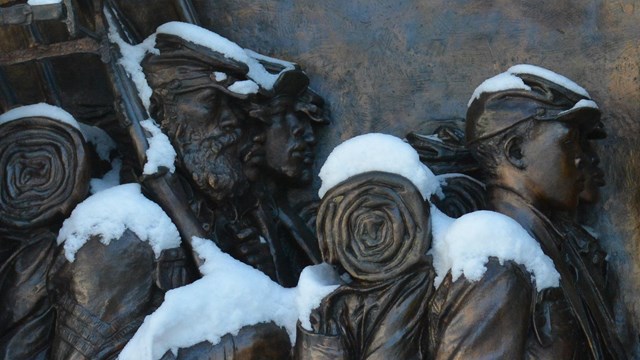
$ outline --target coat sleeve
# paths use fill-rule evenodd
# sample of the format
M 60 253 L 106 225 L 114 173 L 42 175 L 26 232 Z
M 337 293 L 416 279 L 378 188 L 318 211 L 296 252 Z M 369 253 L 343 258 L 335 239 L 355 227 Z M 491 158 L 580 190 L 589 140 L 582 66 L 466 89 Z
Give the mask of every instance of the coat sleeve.
M 480 280 L 472 282 L 462 276 L 454 282 L 451 281 L 451 273 L 447 276 L 437 291 L 431 307 L 428 351 L 432 354 L 428 358 L 439 360 L 468 359 L 482 360 L 487 359 L 523 359 L 531 322 L 532 306 L 535 294 L 529 274 L 520 266 L 512 262 L 507 262 L 502 265 L 492 258 L 487 265 L 487 270 Z

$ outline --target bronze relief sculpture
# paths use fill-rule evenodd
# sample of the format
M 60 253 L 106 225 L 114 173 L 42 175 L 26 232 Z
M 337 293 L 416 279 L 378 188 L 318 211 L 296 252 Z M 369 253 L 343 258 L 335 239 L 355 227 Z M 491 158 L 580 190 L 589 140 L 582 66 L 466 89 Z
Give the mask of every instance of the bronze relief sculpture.
M 284 288 L 294 291 L 304 267 L 326 261 L 343 276 L 340 285 L 311 309 L 310 326 L 298 325 L 297 339 L 273 322 L 248 324 L 214 344 L 205 341 L 164 354 L 163 359 L 286 359 L 441 359 L 445 358 L 624 359 L 628 356 L 616 333 L 610 298 L 611 289 L 615 287 L 599 241 L 578 223 L 578 203 L 595 202 L 604 177 L 593 142 L 606 136 L 597 106 L 586 91 L 566 78 L 537 67 L 517 66 L 480 86 L 469 103 L 465 132 L 458 125 L 438 127 L 431 135 L 409 134 L 406 139 L 424 162 L 438 174 L 438 191 L 427 195 L 405 175 L 381 169 L 354 173 L 329 189 L 318 206 L 313 202 L 302 211 L 289 198 L 288 189 L 308 187 L 312 183 L 318 125 L 329 123 L 323 99 L 309 88 L 309 77 L 295 64 L 241 49 L 248 60 L 233 58 L 225 47 L 206 46 L 187 33 L 157 31 L 154 46 L 138 64 L 151 90 L 148 108 L 143 106 L 121 66 L 114 44 L 107 46 L 106 33 L 118 19 L 120 36 L 133 43 L 141 39 L 114 1 L 106 1 L 107 18 L 101 15 L 102 2 L 93 2 L 95 35 L 104 36 L 102 44 L 91 44 L 106 63 L 117 104 L 114 108 L 125 130 L 134 133 L 136 122 L 151 116 L 176 152 L 176 172 L 160 167 L 156 173 L 140 175 L 140 164 L 125 164 L 123 180 L 139 182 L 145 195 L 162 206 L 177 227 L 183 244 L 156 251 L 148 240 L 130 228 L 111 242 L 96 233 L 79 249 L 71 262 L 55 239 L 63 221 L 87 195 L 90 168 L 86 145 L 79 132 L 42 114 L 0 124 L 0 159 L 3 165 L 0 205 L 0 305 L 0 353 L 8 358 L 115 359 L 147 317 L 160 307 L 169 290 L 190 287 L 200 276 L 201 259 L 191 246 L 192 236 L 204 237 L 238 261 L 256 269 Z M 484 208 L 512 217 L 532 237 L 560 274 L 559 286 L 538 291 L 530 269 L 517 261 L 488 256 L 480 279 L 439 273 L 433 262 L 434 210 L 456 218 Z M 197 21 L 191 2 L 179 0 L 182 20 Z M 130 139 L 122 149 L 133 149 L 139 161 L 144 147 Z M 274 80 L 266 85 L 254 72 L 256 65 Z M 46 11 L 34 15 L 29 21 L 47 18 Z M 51 6 L 57 11 L 71 2 Z M 62 16 L 50 9 L 52 19 Z

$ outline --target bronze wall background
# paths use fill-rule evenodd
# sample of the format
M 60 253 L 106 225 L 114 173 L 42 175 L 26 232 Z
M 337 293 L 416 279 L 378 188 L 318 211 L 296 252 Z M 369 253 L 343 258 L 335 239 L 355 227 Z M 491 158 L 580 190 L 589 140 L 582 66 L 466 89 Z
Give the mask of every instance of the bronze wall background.
M 373 131 L 403 136 L 410 131 L 428 131 L 444 120 L 464 117 L 468 100 L 474 88 L 482 81 L 518 63 L 536 64 L 565 75 L 587 88 L 602 109 L 609 136 L 599 147 L 607 182 L 600 202 L 588 212 L 588 217 L 610 255 L 609 262 L 622 285 L 616 298 L 616 318 L 629 346 L 640 356 L 638 330 L 640 326 L 640 180 L 640 83 L 640 1 L 540 0 L 425 1 L 415 0 L 193 0 L 204 26 L 246 47 L 265 54 L 298 62 L 309 74 L 313 88 L 329 102 L 333 124 L 320 132 L 317 170 L 333 147 L 347 138 Z M 133 19 L 141 35 L 147 36 L 161 23 L 176 18 L 164 0 L 118 0 L 125 13 Z M 59 81 L 84 92 L 91 87 L 97 105 L 106 106 L 112 100 L 104 88 L 96 88 L 96 74 L 67 64 L 61 59 L 55 61 Z M 20 97 L 37 99 L 27 75 L 29 71 L 18 66 L 11 70 Z M 13 29 L 2 29 L 0 38 L 3 51 L 15 49 L 10 38 L 19 43 Z M 83 110 L 74 97 L 63 99 L 63 105 L 76 115 Z M 136 21 L 146 16 L 153 18 L 151 22 Z M 0 0 L 0 4 L 13 2 Z

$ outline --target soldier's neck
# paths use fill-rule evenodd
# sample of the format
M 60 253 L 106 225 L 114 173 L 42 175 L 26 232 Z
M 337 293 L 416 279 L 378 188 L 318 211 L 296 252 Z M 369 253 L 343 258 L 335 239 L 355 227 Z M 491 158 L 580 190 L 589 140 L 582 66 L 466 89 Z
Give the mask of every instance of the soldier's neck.
M 490 185 L 487 190 L 488 194 L 488 206 L 489 210 L 498 212 L 510 217 L 515 220 L 527 230 L 531 230 L 535 221 L 542 216 L 547 218 L 547 214 L 539 209 L 530 201 L 515 191 L 507 187 L 495 185 Z

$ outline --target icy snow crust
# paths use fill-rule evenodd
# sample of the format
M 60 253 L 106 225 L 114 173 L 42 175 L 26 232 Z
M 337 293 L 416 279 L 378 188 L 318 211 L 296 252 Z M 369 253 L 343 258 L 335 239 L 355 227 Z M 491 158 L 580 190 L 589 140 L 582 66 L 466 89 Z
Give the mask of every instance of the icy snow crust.
M 165 295 L 164 303 L 152 314 L 146 317 L 140 328 L 119 355 L 120 360 L 133 360 L 160 359 L 169 349 L 176 353 L 178 348 L 185 348 L 206 340 L 216 345 L 226 333 L 236 334 L 243 326 L 272 321 L 286 329 L 293 344 L 295 341 L 296 323 L 299 319 L 305 328 L 310 328 L 309 317 L 312 308 L 319 306 L 321 299 L 337 288 L 337 278 L 329 265 L 324 264 L 308 267 L 303 270 L 297 287 L 292 289 L 283 288 L 261 272 L 234 259 L 217 248 L 212 241 L 193 237 L 193 248 L 205 262 L 200 268 L 203 277 L 192 284 L 169 291 Z
M 96 152 L 100 159 L 106 161 L 110 161 L 111 152 L 117 148 L 115 141 L 103 130 L 98 127 L 84 124 L 85 123 L 78 123 L 81 130 L 86 140 L 95 146 Z
M 421 162 L 417 153 L 411 146 L 395 136 L 377 133 L 370 133 L 352 138 L 335 147 L 326 160 L 319 173 L 322 184 L 319 190 L 319 197 L 322 198 L 328 190 L 351 177 L 367 172 L 380 171 L 398 174 L 408 179 L 418 188 L 424 199 L 440 191 L 440 185 L 438 180 L 432 172 Z
M 532 89 L 524 83 L 522 79 L 510 73 L 507 72 L 499 74 L 484 81 L 475 89 L 467 105 L 470 106 L 473 100 L 477 99 L 484 93 L 499 92 L 499 91 L 520 89 L 528 91 Z
M 59 121 L 72 126 L 82 132 L 79 124 L 71 114 L 59 107 L 43 103 L 37 103 L 39 104 L 28 105 L 15 108 L 6 112 L 0 116 L 0 124 L 2 124 L 24 118 L 33 117 L 44 117 Z
M 431 212 L 433 239 L 432 248 L 429 253 L 433 256 L 433 264 L 436 272 L 435 285 L 438 287 L 448 272 L 452 272 L 452 280 L 457 280 L 462 274 L 470 281 L 479 281 L 484 274 L 489 257 L 496 257 L 502 265 L 507 259 L 523 265 L 531 273 L 538 291 L 548 288 L 559 286 L 560 275 L 556 270 L 551 259 L 543 253 L 538 242 L 529 235 L 523 227 L 514 220 L 502 214 L 490 211 L 478 211 L 467 214 L 457 219 L 450 218 L 433 206 Z
M 529 91 L 530 87 L 525 84 L 517 75 L 524 74 L 531 74 L 543 78 L 559 85 L 588 99 L 592 99 L 586 90 L 571 80 L 550 70 L 537 66 L 526 64 L 520 64 L 510 67 L 507 71 L 486 80 L 475 89 L 468 103 L 468 106 L 483 93 L 497 92 L 502 91 L 520 89 Z
M 582 99 L 576 103 L 571 109 L 567 110 L 564 111 L 558 114 L 558 116 L 561 116 L 576 109 L 583 108 L 588 108 L 599 109 L 599 108 L 595 102 L 591 100 Z
M 110 136 L 103 130 L 97 127 L 79 123 L 81 129 L 87 141 L 93 144 L 100 159 L 111 163 L 111 170 L 105 174 L 102 178 L 92 178 L 90 181 L 90 193 L 93 194 L 121 184 L 119 176 L 122 164 L 122 160 L 118 158 L 111 159 L 112 152 L 117 148 L 116 144 Z
M 586 98 L 591 99 L 591 97 L 587 91 L 582 87 L 566 77 L 544 68 L 533 65 L 525 64 L 519 64 L 508 69 L 507 72 L 513 74 L 531 74 L 543 78 L 560 85 L 565 88 Z
M 149 242 L 156 256 L 159 256 L 162 250 L 176 247 L 180 245 L 180 238 L 177 229 L 170 219 L 158 205 L 143 196 L 139 184 L 125 184 L 99 192 L 89 197 L 75 208 L 69 218 L 65 220 L 57 238 L 58 245 L 64 243 L 65 257 L 72 263 L 75 259 L 75 253 L 93 236 L 99 236 L 102 243 L 107 245 L 113 240 L 119 239 L 127 229 L 131 230 L 143 241 Z
M 28 5 L 35 6 L 42 5 L 57 4 L 62 2 L 62 0 L 28 0 L 27 3 Z
M 115 21 L 109 13 L 105 12 L 106 18 L 109 24 L 109 30 L 108 37 L 110 41 L 118 46 L 122 57 L 117 61 L 122 66 L 136 86 L 140 99 L 148 112 L 150 104 L 150 99 L 152 94 L 152 90 L 147 81 L 142 68 L 141 63 L 147 53 L 152 53 L 157 54 L 160 52 L 155 47 L 155 33 L 150 36 L 141 43 L 137 45 L 131 45 L 121 38 L 116 29 Z
M 160 167 L 164 167 L 168 168 L 170 173 L 175 172 L 175 164 L 176 152 L 171 144 L 169 139 L 151 119 L 140 122 L 140 125 L 152 135 L 148 140 L 149 146 L 146 152 L 146 156 L 147 160 L 144 166 L 143 173 L 145 175 L 151 175 L 157 173 Z

